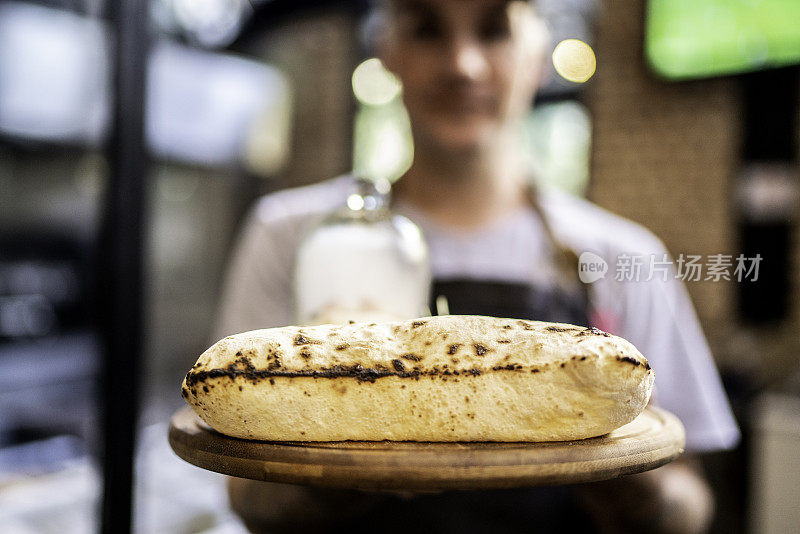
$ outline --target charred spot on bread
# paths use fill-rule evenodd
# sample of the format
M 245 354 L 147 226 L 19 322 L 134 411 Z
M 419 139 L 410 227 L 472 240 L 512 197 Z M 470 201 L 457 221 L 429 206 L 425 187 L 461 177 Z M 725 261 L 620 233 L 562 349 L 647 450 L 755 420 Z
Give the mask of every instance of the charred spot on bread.
M 578 333 L 577 336 L 597 335 L 605 337 L 612 337 L 609 333 L 592 326 L 593 327 L 588 327 L 584 330 Z
M 481 344 L 477 343 L 473 345 L 476 355 L 481 356 L 485 355 L 489 350 L 488 348 Z
M 578 330 L 577 328 L 571 327 L 567 328 L 556 326 L 547 326 L 549 327 L 545 327 L 545 330 L 553 332 L 561 332 L 559 333 L 568 332 L 573 332 Z
M 520 370 L 524 367 L 520 364 L 516 364 L 512 363 L 512 364 L 503 365 L 499 365 L 492 367 L 493 372 L 494 371 L 515 371 Z
M 461 345 L 462 344 L 451 344 L 448 349 L 448 353 L 449 355 L 453 355 L 457 352 Z
M 617 361 L 630 363 L 636 367 L 643 365 L 645 369 L 649 371 L 651 368 L 649 363 L 642 364 L 642 362 L 634 358 L 627 356 L 621 356 L 617 355 L 616 358 Z
M 426 324 L 427 324 L 427 321 L 413 321 L 411 324 L 411 328 L 417 328 Z
M 229 367 L 234 368 L 240 368 L 244 370 L 250 371 L 255 370 L 255 367 L 250 359 L 244 356 L 241 356 L 241 353 L 237 353 L 240 357 L 235 360 L 231 363 Z

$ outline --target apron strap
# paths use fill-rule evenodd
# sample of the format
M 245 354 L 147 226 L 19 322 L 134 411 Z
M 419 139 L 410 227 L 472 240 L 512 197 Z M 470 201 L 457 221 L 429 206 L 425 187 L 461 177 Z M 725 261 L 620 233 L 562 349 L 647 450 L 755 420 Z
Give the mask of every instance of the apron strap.
M 585 302 L 586 315 L 591 317 L 593 308 L 589 286 L 579 279 L 579 261 L 578 254 L 573 250 L 559 241 L 541 205 L 538 192 L 535 185 L 531 182 L 525 187 L 526 198 L 541 222 L 546 236 L 553 247 L 556 266 L 557 283 L 561 289 L 567 292 L 574 293 Z

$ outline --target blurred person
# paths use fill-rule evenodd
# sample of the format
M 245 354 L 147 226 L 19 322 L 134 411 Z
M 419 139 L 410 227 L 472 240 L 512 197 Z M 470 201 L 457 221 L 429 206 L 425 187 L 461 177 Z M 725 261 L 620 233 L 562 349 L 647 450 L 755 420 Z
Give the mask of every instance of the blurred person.
M 632 341 L 649 360 L 656 373 L 656 403 L 679 416 L 687 430 L 687 452 L 698 453 L 733 447 L 740 436 L 686 289 L 674 278 L 618 282 L 610 275 L 590 285 L 578 281 L 578 253 L 589 250 L 610 261 L 622 254 L 667 254 L 663 244 L 645 228 L 568 194 L 533 189 L 514 136 L 542 80 L 547 32 L 530 3 L 502 0 L 385 0 L 373 7 L 374 46 L 385 66 L 401 79 L 415 147 L 414 163 L 393 188 L 393 209 L 418 223 L 427 239 L 434 281 L 432 294 L 447 294 L 453 312 L 486 314 L 596 326 Z M 640 532 L 703 533 L 713 515 L 713 496 L 692 454 L 658 469 L 609 481 L 570 487 L 407 495 L 331 490 L 230 479 L 231 504 L 254 532 L 342 531 L 507 532 Z M 279 192 L 262 198 L 251 212 L 233 255 L 223 293 L 216 337 L 247 330 L 292 324 L 295 319 L 292 300 L 292 266 L 300 240 L 316 216 L 338 209 L 353 190 L 354 177 L 344 176 L 311 186 Z

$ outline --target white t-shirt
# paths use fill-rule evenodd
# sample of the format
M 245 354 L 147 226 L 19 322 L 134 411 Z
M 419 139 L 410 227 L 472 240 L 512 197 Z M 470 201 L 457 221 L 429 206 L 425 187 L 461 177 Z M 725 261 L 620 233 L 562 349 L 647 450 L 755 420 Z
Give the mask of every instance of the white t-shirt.
M 558 241 L 578 253 L 591 252 L 609 263 L 607 275 L 591 284 L 590 293 L 595 314 L 592 325 L 630 340 L 648 359 L 656 374 L 656 403 L 679 416 L 687 431 L 687 450 L 699 452 L 733 447 L 740 436 L 706 341 L 685 288 L 675 277 L 675 268 L 668 265 L 648 282 L 646 275 L 634 282 L 615 275 L 615 265 L 619 256 L 662 259 L 667 252 L 661 241 L 645 228 L 579 198 L 557 191 L 541 191 L 538 198 Z M 352 177 L 346 176 L 313 185 L 279 192 L 261 198 L 248 217 L 231 260 L 222 295 L 216 338 L 247 330 L 293 324 L 294 314 L 291 290 L 295 254 L 303 235 L 320 215 L 341 207 L 354 188 Z M 420 225 L 429 247 L 433 277 L 550 284 L 554 281 L 553 251 L 539 218 L 532 209 L 521 209 L 473 232 L 457 232 L 437 225 L 406 203 L 399 202 L 395 209 Z

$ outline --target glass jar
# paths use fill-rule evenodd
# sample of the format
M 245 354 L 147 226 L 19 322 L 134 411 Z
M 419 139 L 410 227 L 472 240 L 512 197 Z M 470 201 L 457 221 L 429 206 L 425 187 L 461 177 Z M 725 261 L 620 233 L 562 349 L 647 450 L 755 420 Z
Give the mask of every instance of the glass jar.
M 406 217 L 392 212 L 390 205 L 390 187 L 388 181 L 372 181 L 358 178 L 356 190 L 348 197 L 345 205 L 323 219 L 313 227 L 300 244 L 296 261 L 294 283 L 295 304 L 298 324 L 345 323 L 349 321 L 368 322 L 413 318 L 430 314 L 427 307 L 431 278 L 427 247 L 420 229 Z

